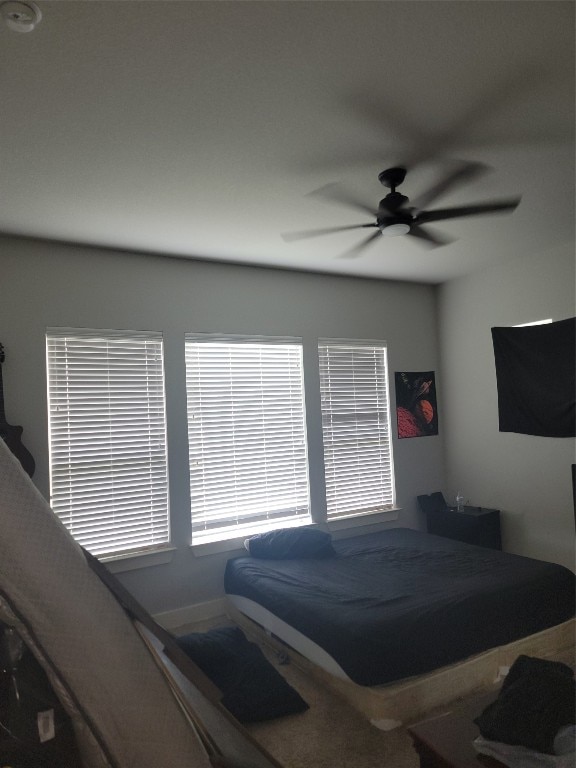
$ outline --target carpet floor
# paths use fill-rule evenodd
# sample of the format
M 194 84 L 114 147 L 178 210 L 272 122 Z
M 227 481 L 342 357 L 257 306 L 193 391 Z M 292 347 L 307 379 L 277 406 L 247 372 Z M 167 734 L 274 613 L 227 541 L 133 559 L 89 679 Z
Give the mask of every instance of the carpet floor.
M 371 725 L 368 720 L 344 701 L 312 680 L 293 664 L 278 665 L 272 653 L 263 648 L 271 663 L 301 695 L 311 708 L 304 713 L 266 722 L 250 725 L 248 729 L 257 740 L 286 768 L 334 768 L 338 766 L 356 768 L 417 768 L 419 763 L 410 738 L 405 728 L 384 732 Z
M 402 728 L 387 732 L 380 731 L 341 698 L 321 686 L 293 664 L 279 664 L 276 653 L 267 646 L 259 644 L 269 661 L 300 694 L 309 705 L 309 711 L 275 720 L 251 724 L 246 727 L 256 740 L 286 768 L 418 768 L 419 762 L 406 729 Z M 213 627 L 233 624 L 226 617 L 178 628 L 175 633 L 180 635 L 192 632 L 203 632 Z
M 286 768 L 418 768 L 419 761 L 406 728 L 401 727 L 388 732 L 380 731 L 345 701 L 321 685 L 292 663 L 281 664 L 275 651 L 255 638 L 247 635 L 249 640 L 258 643 L 267 658 L 292 687 L 296 689 L 309 705 L 309 710 L 304 713 L 248 725 L 247 729 L 258 742 Z M 234 625 L 226 616 L 208 621 L 179 628 L 174 634 L 181 635 L 190 632 L 204 632 L 213 627 Z M 574 654 L 570 653 L 554 657 L 574 668 Z M 446 706 L 427 714 L 432 716 L 451 710 L 453 706 Z

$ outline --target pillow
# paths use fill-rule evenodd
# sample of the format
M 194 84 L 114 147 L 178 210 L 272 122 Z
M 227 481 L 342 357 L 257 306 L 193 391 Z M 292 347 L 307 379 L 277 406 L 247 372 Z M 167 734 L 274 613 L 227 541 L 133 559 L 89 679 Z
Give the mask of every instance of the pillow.
M 238 627 L 215 628 L 205 633 L 192 633 L 175 639 L 182 649 L 214 683 L 223 693 L 222 703 L 236 719 L 243 723 L 268 720 L 308 710 L 308 705 L 267 660 L 259 647 L 249 641 Z
M 245 545 L 251 556 L 264 559 L 324 558 L 334 556 L 335 552 L 332 546 L 330 534 L 315 528 L 290 528 L 288 529 L 281 529 L 253 536 L 247 540 Z

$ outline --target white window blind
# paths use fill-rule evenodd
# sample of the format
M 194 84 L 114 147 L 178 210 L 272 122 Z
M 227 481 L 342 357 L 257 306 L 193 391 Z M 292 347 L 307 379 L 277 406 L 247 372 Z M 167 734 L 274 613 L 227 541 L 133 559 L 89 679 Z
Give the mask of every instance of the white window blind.
M 141 550 L 165 544 L 169 541 L 167 468 L 162 334 L 158 333 L 101 331 L 51 328 L 47 330 L 47 346 L 51 503 L 54 510 L 78 541 L 95 555 Z
M 391 448 L 389 404 L 387 389 L 386 348 L 382 343 L 329 340 L 324 339 L 319 341 L 319 360 L 327 506 L 328 519 L 390 509 L 394 503 L 393 469 Z
M 252 533 L 269 528 L 309 522 L 309 505 L 301 343 L 286 340 L 186 334 L 186 383 L 187 387 L 192 529 L 194 544 Z

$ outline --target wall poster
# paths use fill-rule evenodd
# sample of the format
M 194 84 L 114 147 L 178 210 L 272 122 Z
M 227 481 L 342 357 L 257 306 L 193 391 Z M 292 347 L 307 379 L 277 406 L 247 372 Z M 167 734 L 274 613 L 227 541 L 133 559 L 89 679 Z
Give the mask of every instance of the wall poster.
M 576 317 L 541 325 L 492 328 L 498 395 L 499 427 L 500 432 L 512 432 L 536 436 L 565 438 L 576 437 Z
M 435 380 L 435 375 L 433 371 L 426 372 L 395 372 L 395 379 L 398 438 L 409 438 L 436 435 L 438 434 L 438 419 Z

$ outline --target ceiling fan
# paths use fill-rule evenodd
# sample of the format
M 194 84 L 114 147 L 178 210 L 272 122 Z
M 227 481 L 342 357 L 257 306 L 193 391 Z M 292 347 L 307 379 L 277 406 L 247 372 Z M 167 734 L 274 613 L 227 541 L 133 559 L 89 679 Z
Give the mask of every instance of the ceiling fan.
M 407 172 L 405 167 L 393 167 L 381 172 L 378 177 L 381 184 L 391 190 L 379 203 L 377 209 L 350 194 L 337 184 L 331 184 L 311 194 L 363 211 L 375 218 L 374 222 L 286 233 L 281 236 L 288 242 L 359 228 L 370 228 L 376 230 L 341 256 L 355 257 L 380 236 L 394 236 L 407 235 L 415 238 L 428 247 L 435 247 L 451 243 L 452 239 L 432 232 L 421 225 L 432 222 L 485 214 L 512 212 L 519 204 L 521 197 L 443 209 L 423 210 L 426 206 L 458 184 L 471 179 L 487 171 L 489 167 L 479 163 L 468 162 L 459 165 L 408 206 L 409 198 L 396 190 L 404 180 Z

